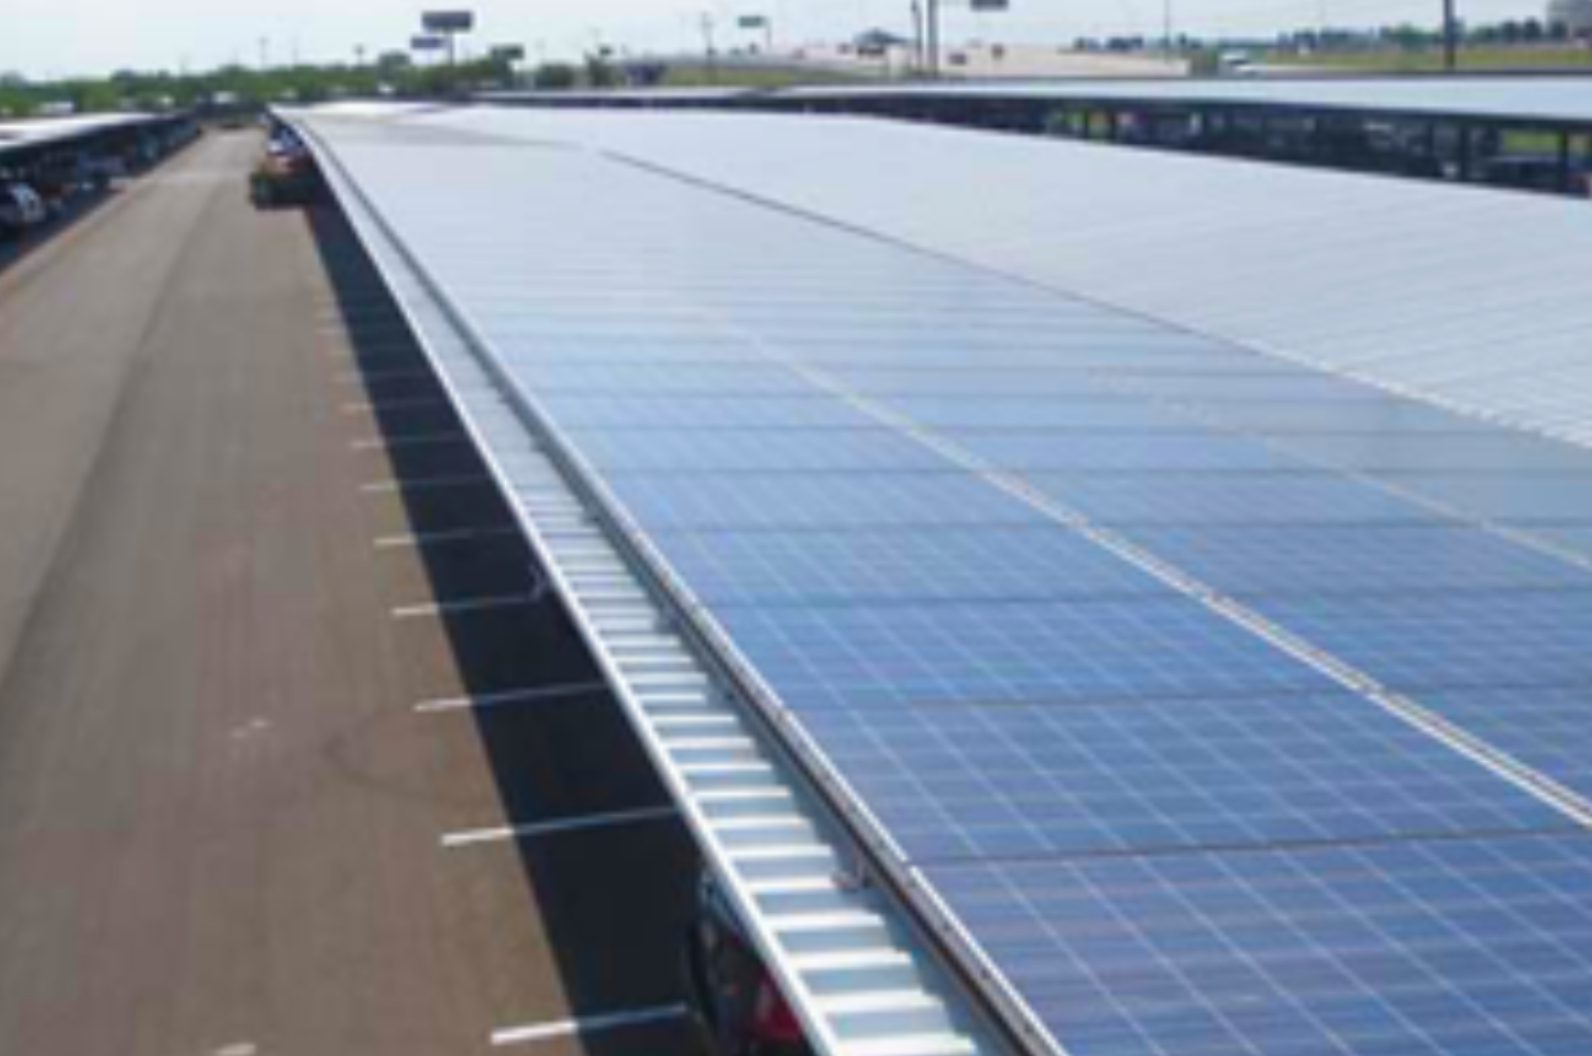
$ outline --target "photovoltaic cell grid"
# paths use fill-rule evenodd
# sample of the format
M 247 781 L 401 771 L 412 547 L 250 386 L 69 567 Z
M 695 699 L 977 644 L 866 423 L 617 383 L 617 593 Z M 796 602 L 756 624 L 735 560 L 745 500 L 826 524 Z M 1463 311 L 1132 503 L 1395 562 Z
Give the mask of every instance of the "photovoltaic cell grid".
M 1581 836 L 1546 835 L 1505 839 L 1478 839 L 929 867 L 928 876 L 950 898 L 999 964 L 1027 981 L 1026 994 L 1072 1053 L 1120 1056 L 1341 1056 L 1346 1053 L 1382 1056 L 1574 1056 L 1587 1051 L 1591 992 L 1586 965 L 1592 940 L 1592 841 Z
M 1585 570 L 1483 530 L 1480 514 L 1560 534 L 1592 519 L 1575 489 L 1587 467 L 1578 450 L 1534 443 L 1422 406 L 587 157 L 477 148 L 458 174 L 460 200 L 493 207 L 444 216 L 430 207 L 422 149 L 349 142 L 342 152 L 382 212 L 637 523 L 1052 1032 L 1074 1053 L 1582 1054 L 1592 1047 L 1592 850 L 1568 817 L 1054 520 L 968 467 L 994 470 L 1117 532 L 1570 786 L 1586 790 L 1588 610 Z M 1341 470 L 1384 477 L 1384 489 Z M 927 445 L 894 427 L 927 430 Z

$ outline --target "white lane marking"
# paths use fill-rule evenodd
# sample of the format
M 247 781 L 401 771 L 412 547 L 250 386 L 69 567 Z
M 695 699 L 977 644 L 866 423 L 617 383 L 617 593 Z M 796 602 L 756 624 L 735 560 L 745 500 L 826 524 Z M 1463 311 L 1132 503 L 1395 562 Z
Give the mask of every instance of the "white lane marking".
M 639 809 L 532 823 L 468 830 L 445 834 L 440 839 L 441 847 L 454 849 L 490 843 L 515 841 L 588 830 L 677 818 L 678 810 L 672 806 Z
M 485 693 L 459 697 L 429 699 L 416 704 L 413 709 L 418 713 L 429 714 L 497 707 L 516 703 L 546 700 L 552 701 L 573 699 L 609 693 L 609 686 L 600 680 Z
M 260 1048 L 254 1043 L 245 1041 L 224 1045 L 213 1050 L 212 1056 L 256 1056 Z
M 680 1019 L 688 1016 L 688 1009 L 683 1003 L 594 1015 L 580 1018 L 500 1029 L 491 1034 L 491 1045 L 496 1047 L 537 1042 Z
M 482 474 L 459 475 L 403 480 L 391 480 L 371 482 L 361 485 L 361 491 L 368 493 L 390 493 L 398 491 L 472 486 L 491 483 L 493 478 Z
M 474 528 L 466 528 L 423 533 L 412 533 L 378 537 L 372 541 L 377 549 L 411 548 L 445 544 L 499 536 L 518 536 L 519 530 L 514 524 Z
M 545 594 L 545 590 L 537 590 L 530 594 L 472 598 L 453 601 L 426 603 L 395 607 L 390 611 L 393 619 L 409 619 L 444 616 L 450 614 L 539 604 Z

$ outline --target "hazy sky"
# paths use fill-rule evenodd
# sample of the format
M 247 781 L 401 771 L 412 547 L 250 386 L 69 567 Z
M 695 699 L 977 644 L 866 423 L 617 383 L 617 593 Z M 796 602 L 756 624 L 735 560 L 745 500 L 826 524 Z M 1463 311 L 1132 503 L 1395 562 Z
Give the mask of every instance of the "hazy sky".
M 258 63 L 263 39 L 270 62 L 286 62 L 296 53 L 306 60 L 352 59 L 357 44 L 376 50 L 405 46 L 426 0 L 0 0 L 0 71 L 15 70 L 33 77 L 104 72 L 123 67 L 200 69 L 231 61 Z M 597 40 L 635 50 L 700 48 L 702 12 L 716 16 L 720 47 L 746 39 L 732 28 L 735 14 L 767 11 L 774 16 L 778 42 L 838 39 L 875 24 L 906 31 L 911 0 L 576 0 L 477 0 L 475 4 L 443 2 L 440 6 L 473 6 L 478 15 L 477 48 L 500 42 L 524 42 L 530 55 L 574 56 Z M 1061 43 L 1082 35 L 1159 32 L 1163 0 L 1012 0 L 1009 14 L 975 16 L 960 6 L 966 0 L 943 0 L 947 41 L 974 38 Z M 1401 21 L 1437 24 L 1441 0 L 1172 0 L 1176 25 L 1193 32 L 1234 34 L 1322 24 L 1363 25 Z M 1476 21 L 1541 14 L 1546 0 L 1458 0 L 1461 16 Z

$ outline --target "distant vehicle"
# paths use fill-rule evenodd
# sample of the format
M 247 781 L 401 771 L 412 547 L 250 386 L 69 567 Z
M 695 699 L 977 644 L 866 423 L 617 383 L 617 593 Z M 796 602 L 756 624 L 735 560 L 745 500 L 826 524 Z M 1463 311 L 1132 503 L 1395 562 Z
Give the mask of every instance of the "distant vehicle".
M 686 943 L 687 992 L 692 1014 L 713 1056 L 813 1056 L 800 1024 L 770 972 L 761 961 L 742 924 L 711 871 L 704 867 L 699 878 L 696 915 Z
M 1218 59 L 1218 71 L 1221 75 L 1228 76 L 1244 77 L 1257 75 L 1261 72 L 1250 53 L 1242 50 L 1222 52 Z
M 305 146 L 295 133 L 287 126 L 277 125 L 268 136 L 266 150 L 269 157 L 291 157 L 307 153 Z
M 968 65 L 969 59 L 967 53 L 960 51 L 953 51 L 948 54 L 947 59 L 948 65 L 955 67 L 964 67 Z
M 0 184 L 0 232 L 14 236 L 45 222 L 48 218 L 48 210 L 42 198 L 27 184 L 19 182 Z
M 124 179 L 128 176 L 128 167 L 125 159 L 119 155 L 110 154 L 98 156 L 88 159 L 84 164 L 85 177 L 99 187 L 104 188 L 116 181 Z
M 313 157 L 298 136 L 286 125 L 277 125 L 267 139 L 265 154 L 250 176 L 250 194 L 256 207 L 267 208 L 283 205 L 301 205 L 313 202 L 320 190 L 320 179 Z

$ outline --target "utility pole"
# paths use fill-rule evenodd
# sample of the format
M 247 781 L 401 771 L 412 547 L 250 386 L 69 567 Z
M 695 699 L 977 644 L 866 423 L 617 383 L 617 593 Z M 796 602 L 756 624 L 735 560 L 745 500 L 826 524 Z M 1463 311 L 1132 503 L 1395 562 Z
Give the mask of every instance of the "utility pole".
M 1445 69 L 1450 73 L 1456 72 L 1458 63 L 1458 24 L 1455 12 L 1455 0 L 1443 0 L 1444 18 L 1443 24 L 1444 58 Z
M 713 35 L 714 27 L 713 16 L 705 11 L 700 17 L 700 27 L 703 34 L 705 62 L 707 76 L 710 83 L 717 83 L 716 53 Z
M 1163 0 L 1163 57 L 1169 64 L 1172 58 L 1173 50 L 1173 11 L 1172 0 Z
M 911 0 L 911 11 L 913 26 L 913 66 L 920 75 L 925 69 L 925 59 L 923 13 L 921 0 Z
M 937 79 L 940 69 L 940 53 L 939 0 L 925 0 L 927 58 L 926 69 L 929 76 Z

